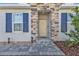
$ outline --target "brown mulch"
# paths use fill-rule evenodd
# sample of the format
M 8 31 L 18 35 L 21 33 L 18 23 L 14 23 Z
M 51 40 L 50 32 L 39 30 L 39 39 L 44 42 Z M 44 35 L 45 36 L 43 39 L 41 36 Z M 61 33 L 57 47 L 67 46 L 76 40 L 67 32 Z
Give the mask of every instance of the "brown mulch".
M 73 46 L 74 47 L 69 47 L 65 45 L 66 41 L 55 41 L 54 43 L 64 52 L 66 56 L 79 56 L 79 45 Z

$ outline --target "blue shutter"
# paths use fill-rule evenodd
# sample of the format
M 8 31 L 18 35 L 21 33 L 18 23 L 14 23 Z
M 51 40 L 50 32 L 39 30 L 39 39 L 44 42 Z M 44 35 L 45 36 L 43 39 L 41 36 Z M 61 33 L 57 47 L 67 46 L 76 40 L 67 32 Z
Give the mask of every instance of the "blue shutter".
M 67 13 L 61 13 L 61 32 L 67 32 Z
M 29 30 L 29 14 L 27 13 L 23 13 L 23 32 L 28 32 Z
M 12 13 L 6 13 L 6 32 L 12 32 Z

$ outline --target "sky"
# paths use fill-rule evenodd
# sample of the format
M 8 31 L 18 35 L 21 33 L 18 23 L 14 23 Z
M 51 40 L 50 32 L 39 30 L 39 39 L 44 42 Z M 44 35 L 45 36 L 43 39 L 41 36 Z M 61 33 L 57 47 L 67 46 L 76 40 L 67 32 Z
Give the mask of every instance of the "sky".
M 39 3 L 41 2 L 44 3 L 76 3 L 74 2 L 79 3 L 79 0 L 0 0 L 0 3 L 37 3 L 35 2 Z
M 0 0 L 0 3 L 25 3 L 27 1 L 25 0 Z

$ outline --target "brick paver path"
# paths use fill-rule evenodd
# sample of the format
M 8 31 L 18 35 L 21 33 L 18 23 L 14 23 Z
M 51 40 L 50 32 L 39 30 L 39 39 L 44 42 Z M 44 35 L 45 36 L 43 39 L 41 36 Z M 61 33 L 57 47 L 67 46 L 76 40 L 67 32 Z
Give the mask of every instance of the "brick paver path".
M 31 56 L 52 56 L 65 55 L 52 41 L 48 39 L 41 39 L 37 41 L 37 42 L 30 45 L 24 44 L 10 44 L 4 45 L 0 45 L 0 55 L 18 55 Z

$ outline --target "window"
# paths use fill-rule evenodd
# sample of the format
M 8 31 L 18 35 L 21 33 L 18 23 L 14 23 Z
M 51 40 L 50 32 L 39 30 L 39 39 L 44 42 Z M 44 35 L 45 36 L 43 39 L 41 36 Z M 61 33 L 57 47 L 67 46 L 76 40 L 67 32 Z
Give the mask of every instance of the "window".
M 71 13 L 67 13 L 67 22 L 71 22 L 72 19 L 70 15 L 71 15 Z
M 5 14 L 6 18 L 6 32 L 18 31 L 29 32 L 29 14 L 27 13 L 7 13 Z
M 21 13 L 14 13 L 13 16 L 14 17 L 13 21 L 14 27 L 14 31 L 22 31 L 23 27 L 23 14 Z
M 20 23 L 15 23 L 14 26 L 14 31 L 22 31 L 22 24 Z
M 74 30 L 74 26 L 72 24 L 71 26 L 72 19 L 70 15 L 71 13 L 61 13 L 61 32 L 69 32 L 70 30 Z M 75 13 L 72 13 L 72 14 L 74 17 Z

